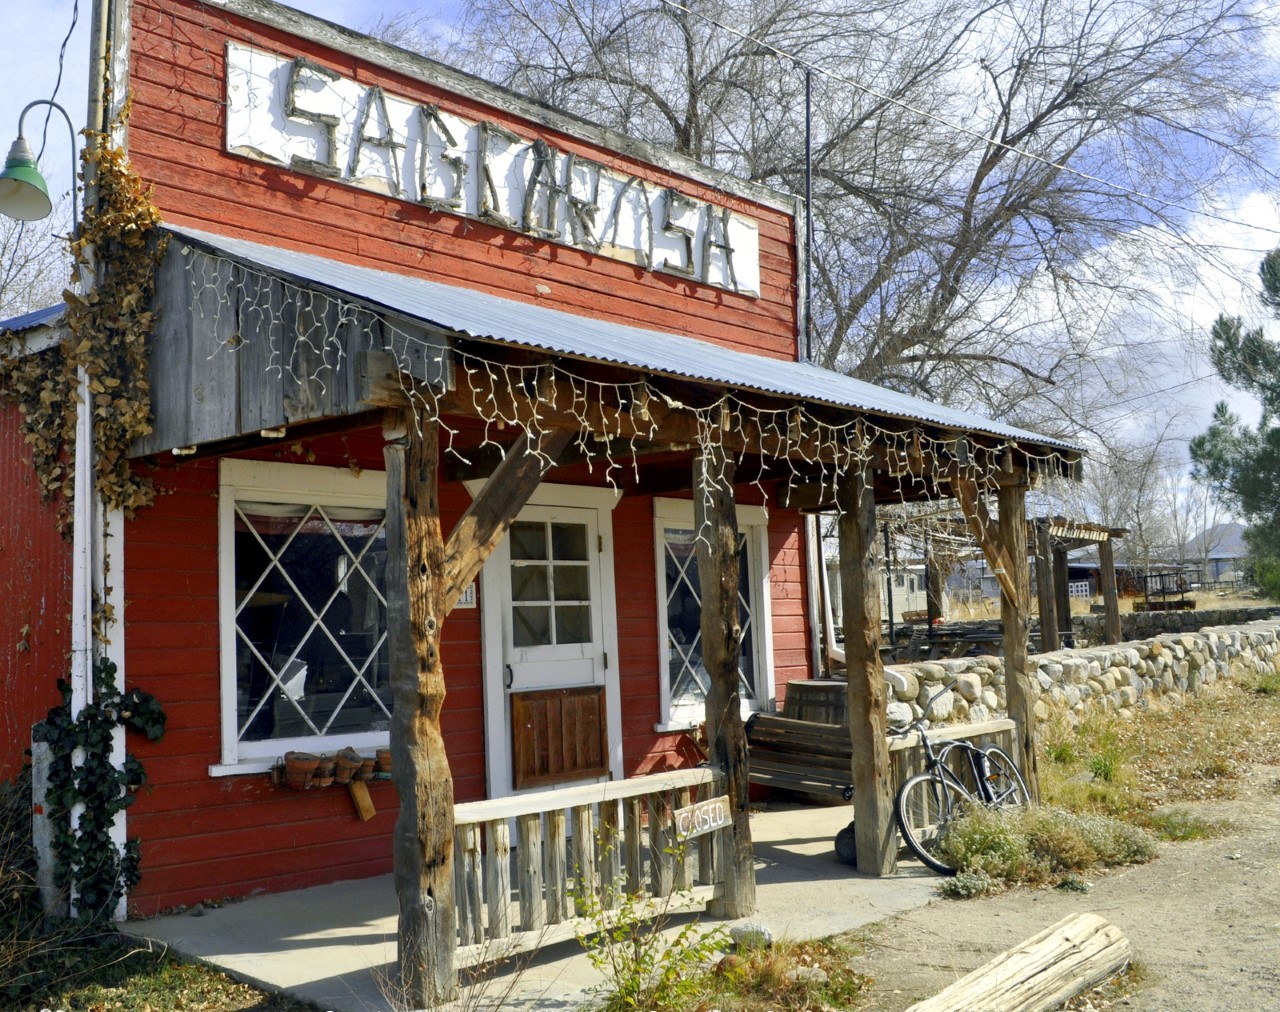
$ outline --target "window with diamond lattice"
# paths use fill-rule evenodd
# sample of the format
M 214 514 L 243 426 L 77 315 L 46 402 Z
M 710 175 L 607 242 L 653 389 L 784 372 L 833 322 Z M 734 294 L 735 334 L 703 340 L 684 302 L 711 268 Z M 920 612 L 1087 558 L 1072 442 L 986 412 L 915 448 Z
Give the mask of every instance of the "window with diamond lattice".
M 385 567 L 386 547 L 383 511 L 316 504 L 235 502 L 236 735 L 239 742 L 330 737 L 388 730 L 391 706 L 386 635 Z
M 690 529 L 666 526 L 663 530 L 669 680 L 671 708 L 673 712 L 701 707 L 710 685 L 709 676 L 702 662 L 701 635 L 701 598 L 695 532 Z M 745 535 L 740 534 L 738 539 L 739 585 L 738 599 L 741 628 L 740 691 L 744 700 L 755 700 L 757 693 L 756 666 L 756 638 L 753 626 L 752 585 L 752 563 Z

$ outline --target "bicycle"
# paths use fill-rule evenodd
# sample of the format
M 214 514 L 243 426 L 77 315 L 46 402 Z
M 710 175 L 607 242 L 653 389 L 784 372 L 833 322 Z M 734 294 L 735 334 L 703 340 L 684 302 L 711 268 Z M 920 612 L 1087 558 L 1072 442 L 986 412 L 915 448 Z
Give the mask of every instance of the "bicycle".
M 927 866 L 943 875 L 953 875 L 958 870 L 937 856 L 936 848 L 947 827 L 976 803 L 996 810 L 1029 804 L 1030 795 L 1016 763 L 1002 748 L 992 745 L 984 748 L 964 740 L 931 741 L 924 726 L 934 701 L 956 685 L 954 680 L 931 698 L 918 719 L 893 732 L 903 736 L 918 730 L 925 759 L 925 770 L 908 778 L 898 790 L 895 800 L 895 817 L 905 845 Z M 957 765 L 969 779 L 970 785 L 956 769 Z

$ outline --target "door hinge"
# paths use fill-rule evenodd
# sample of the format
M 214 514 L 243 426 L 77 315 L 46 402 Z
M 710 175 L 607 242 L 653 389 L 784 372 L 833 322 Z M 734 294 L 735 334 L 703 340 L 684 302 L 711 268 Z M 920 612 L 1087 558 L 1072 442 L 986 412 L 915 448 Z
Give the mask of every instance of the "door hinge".
M 598 553 L 603 554 L 603 536 L 598 534 L 597 538 L 598 542 Z
M 603 654 L 603 667 L 608 670 L 609 664 L 609 656 L 606 650 Z

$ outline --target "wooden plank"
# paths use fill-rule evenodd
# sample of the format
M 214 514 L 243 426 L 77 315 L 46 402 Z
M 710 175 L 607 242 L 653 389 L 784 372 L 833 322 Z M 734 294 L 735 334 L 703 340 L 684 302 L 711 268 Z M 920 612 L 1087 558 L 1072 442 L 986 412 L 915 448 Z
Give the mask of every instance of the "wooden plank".
M 240 431 L 248 433 L 277 429 L 285 425 L 281 352 L 284 332 L 293 329 L 294 305 L 285 300 L 283 286 L 279 280 L 255 271 L 238 268 L 241 297 L 239 311 L 241 342 L 237 351 L 238 367 L 237 373 Z
M 548 812 L 554 809 L 609 800 L 636 798 L 654 792 L 710 783 L 715 775 L 708 767 L 695 767 L 687 769 L 673 770 L 615 781 L 535 792 L 504 798 L 460 803 L 455 808 L 457 823 L 484 822 L 500 818 L 511 818 L 531 812 Z
M 719 438 L 732 424 L 722 424 L 713 438 L 703 440 L 693 459 L 694 515 L 701 610 L 700 628 L 703 666 L 711 682 L 705 700 L 709 762 L 726 777 L 724 792 L 730 797 L 732 824 L 723 868 L 725 892 L 711 913 L 726 918 L 749 916 L 756 907 L 756 888 L 749 809 L 749 767 L 745 729 L 741 715 L 740 686 L 741 621 L 739 610 L 739 575 L 738 536 L 734 495 L 735 460 Z M 671 890 L 670 871 L 660 877 L 664 889 Z
M 1021 944 L 1001 954 L 954 983 L 935 997 L 914 1004 L 907 1012 L 967 1012 L 976 1008 L 988 1012 L 1049 1012 L 1070 999 L 1111 978 L 1128 964 L 1132 956 L 1130 943 L 1120 930 L 1097 914 L 1081 913 L 1066 917 Z
M 542 817 L 535 813 L 520 816 L 517 820 L 517 860 L 519 872 L 520 929 L 528 931 L 540 930 L 546 923 L 546 907 L 543 895 L 543 846 Z
M 452 955 L 457 945 L 452 867 L 454 835 L 453 782 L 439 722 L 445 690 L 440 634 L 446 612 L 442 582 L 444 543 L 440 523 L 437 482 L 438 428 L 434 420 L 421 425 L 405 424 L 406 437 L 384 443 L 387 484 L 386 533 L 387 548 L 386 583 L 388 641 L 394 707 L 391 722 L 392 777 L 401 803 L 392 840 L 398 908 L 399 987 L 412 1007 L 427 1007 L 451 1000 L 457 989 Z
M 872 469 L 866 465 L 851 468 L 838 480 L 837 493 L 840 510 L 838 522 L 841 592 L 848 687 L 849 732 L 852 749 L 851 776 L 854 786 L 854 823 L 858 867 L 861 874 L 890 875 L 896 868 L 897 836 L 893 818 L 893 790 L 887 741 L 887 692 L 880 655 L 880 578 L 875 552 L 876 522 Z
M 557 808 L 546 812 L 546 831 L 547 837 L 545 874 L 547 916 L 547 924 L 557 924 L 569 917 L 568 898 L 568 866 L 566 818 L 564 809 Z
M 575 912 L 577 916 L 585 916 L 599 898 L 596 853 L 596 830 L 594 812 L 590 806 L 577 806 L 571 811 L 574 855 L 572 872 Z
M 478 944 L 484 941 L 483 896 L 483 859 L 480 843 L 480 826 L 473 824 L 457 826 L 457 863 L 461 871 L 460 879 L 461 885 L 458 899 L 460 945 Z
M 674 811 L 673 813 L 673 823 L 672 844 L 675 849 L 674 888 L 678 891 L 688 890 L 693 885 L 691 863 L 688 858 L 690 851 L 690 841 L 686 839 L 679 839 L 674 831 Z M 677 811 L 691 808 L 691 789 L 683 788 L 674 793 L 674 809 Z M 725 797 L 726 806 L 729 800 Z
M 1009 486 L 998 489 L 999 531 L 1001 546 L 1012 567 L 1010 574 L 1015 590 L 1014 595 L 1002 597 L 1001 616 L 1003 628 L 1005 672 L 1008 714 L 1017 726 L 1018 741 L 1014 756 L 1022 772 L 1033 801 L 1039 802 L 1039 790 L 1036 743 L 1035 688 L 1028 667 L 1029 606 L 1030 596 L 1027 556 L 1025 508 L 1026 489 L 1019 486 Z
M 191 384 L 190 365 L 192 325 L 191 316 L 191 282 L 187 272 L 187 257 L 182 254 L 180 243 L 171 242 L 158 269 L 154 307 L 155 323 L 148 349 L 151 405 L 153 416 L 152 432 L 135 442 L 130 451 L 132 456 L 141 456 L 191 444 Z
M 351 780 L 347 785 L 349 794 L 355 807 L 357 816 L 361 822 L 368 822 L 376 813 L 376 809 L 370 796 L 367 784 L 362 781 Z
M 672 850 L 673 836 L 669 829 L 670 807 L 665 795 L 654 794 L 647 797 L 650 877 L 650 894 L 657 897 L 671 896 L 674 882 L 674 863 Z
M 491 941 L 507 937 L 511 932 L 510 909 L 510 831 L 506 819 L 485 824 L 485 829 L 488 845 L 486 860 L 487 903 L 489 916 L 488 936 Z
M 319 290 L 301 287 L 294 290 L 296 302 L 293 327 L 285 333 L 283 372 L 283 394 L 286 419 L 291 423 L 333 416 L 335 412 L 335 389 L 338 384 L 337 368 L 344 350 L 338 331 L 338 303 Z
M 1100 580 L 1104 609 L 1104 643 L 1115 644 L 1122 640 L 1122 632 L 1118 599 L 1118 592 L 1113 549 L 1111 539 L 1098 542 Z
M 613 908 L 619 903 L 625 884 L 622 873 L 623 825 L 622 802 L 618 800 L 602 801 L 599 807 L 600 817 L 599 839 L 600 847 L 600 860 L 601 902 L 606 909 Z
M 193 251 L 189 255 L 197 261 L 192 266 L 203 283 L 192 294 L 191 306 L 190 363 L 190 442 L 195 445 L 239 435 L 236 337 L 238 330 L 238 299 L 232 262 Z
M 604 731 L 605 690 L 603 686 L 579 686 L 510 693 L 513 748 L 513 781 L 516 790 L 606 776 L 608 772 Z
M 634 796 L 624 800 L 625 826 L 625 836 L 624 859 L 627 895 L 636 895 L 641 891 L 644 878 L 643 870 L 642 829 L 642 801 L 640 797 Z
M 1054 580 L 1052 556 L 1052 537 L 1047 522 L 1037 522 L 1035 526 L 1036 538 L 1035 552 L 1036 564 L 1036 580 L 1039 612 L 1040 648 L 1043 653 L 1058 650 L 1060 643 L 1054 590 Z

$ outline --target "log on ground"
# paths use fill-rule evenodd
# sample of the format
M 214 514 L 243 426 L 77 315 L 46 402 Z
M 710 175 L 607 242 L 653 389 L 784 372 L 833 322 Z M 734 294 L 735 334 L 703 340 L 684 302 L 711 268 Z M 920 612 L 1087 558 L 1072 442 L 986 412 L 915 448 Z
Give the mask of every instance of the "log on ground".
M 1119 929 L 1097 914 L 1077 914 L 1068 917 L 1012 949 L 1007 950 L 933 997 L 910 1007 L 911 1012 L 1046 1012 L 1112 977 L 1131 961 L 1131 945 Z

